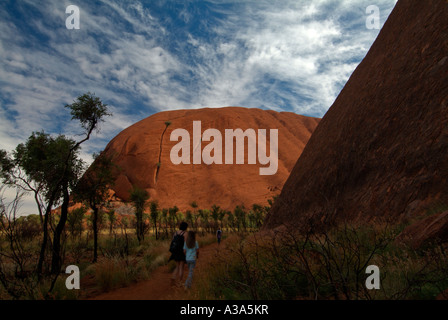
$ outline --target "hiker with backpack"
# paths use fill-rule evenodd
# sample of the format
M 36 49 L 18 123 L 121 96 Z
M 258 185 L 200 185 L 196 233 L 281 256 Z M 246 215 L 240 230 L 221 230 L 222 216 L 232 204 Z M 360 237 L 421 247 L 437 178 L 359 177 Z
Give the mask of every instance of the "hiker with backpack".
M 169 251 L 172 253 L 168 261 L 174 260 L 176 262 L 176 266 L 173 272 L 172 276 L 171 281 L 173 285 L 175 284 L 180 285 L 182 281 L 184 271 L 184 267 L 186 262 L 186 257 L 183 249 L 186 237 L 185 233 L 189 225 L 185 222 L 181 222 L 179 226 L 179 230 L 176 231 L 173 236 Z
M 188 276 L 185 283 L 185 289 L 190 289 L 191 287 L 193 277 L 193 273 L 196 263 L 197 258 L 198 260 L 199 254 L 199 246 L 197 241 L 196 240 L 195 232 L 193 231 L 189 231 L 183 248 L 186 256 L 186 262 L 188 267 L 189 273 L 188 271 Z

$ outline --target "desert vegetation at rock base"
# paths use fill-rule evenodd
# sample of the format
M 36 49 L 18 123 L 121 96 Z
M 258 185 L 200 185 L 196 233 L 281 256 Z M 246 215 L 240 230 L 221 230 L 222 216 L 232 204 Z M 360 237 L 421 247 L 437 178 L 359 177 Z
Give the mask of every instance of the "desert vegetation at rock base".
M 80 157 L 81 147 L 111 114 L 106 104 L 90 92 L 79 96 L 73 103 L 66 106 L 80 133 L 77 140 L 63 135 L 50 135 L 44 131 L 34 132 L 11 152 L 0 151 L 0 299 L 126 299 L 180 299 L 317 300 L 387 300 L 448 299 L 448 28 L 448 6 L 445 1 L 400 0 L 365 58 L 355 71 L 323 119 L 301 116 L 293 113 L 234 107 L 160 112 L 138 122 L 119 133 L 94 159 L 88 169 Z M 279 129 L 278 172 L 271 176 L 258 175 L 258 168 L 243 161 L 239 165 L 174 164 L 169 160 L 171 147 L 176 143 L 168 139 L 173 130 L 187 127 L 199 119 L 203 128 L 274 128 Z M 169 252 L 170 243 L 181 222 L 187 222 L 189 230 L 196 232 L 201 254 L 192 288 L 184 292 L 170 287 L 165 278 L 175 267 Z M 81 290 L 67 289 L 65 267 L 75 264 L 81 271 Z M 18 213 L 25 193 L 34 197 L 37 214 L 22 216 Z M 373 289 L 367 284 L 370 267 L 379 272 L 379 285 Z M 216 232 L 222 229 L 223 241 L 217 243 Z

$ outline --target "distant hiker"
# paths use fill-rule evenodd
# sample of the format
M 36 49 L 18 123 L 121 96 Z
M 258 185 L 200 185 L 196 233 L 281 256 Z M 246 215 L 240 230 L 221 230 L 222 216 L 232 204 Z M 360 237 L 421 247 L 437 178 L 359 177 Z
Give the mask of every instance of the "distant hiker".
M 222 232 L 219 228 L 216 235 L 217 237 L 218 245 L 220 244 L 222 236 Z
M 178 282 L 181 283 L 183 276 L 185 263 L 186 261 L 186 257 L 183 249 L 185 241 L 185 233 L 189 225 L 185 222 L 181 222 L 179 226 L 179 230 L 174 233 L 172 241 L 170 247 L 171 257 L 170 255 L 169 261 L 174 260 L 176 263 L 176 268 L 175 268 L 171 278 L 172 284 L 176 284 L 176 281 L 180 281 Z
M 186 261 L 189 271 L 188 276 L 185 283 L 185 288 L 187 289 L 191 288 L 192 281 L 194 268 L 195 268 L 196 262 L 199 256 L 199 248 L 197 240 L 196 242 L 195 232 L 193 231 L 189 231 L 183 248 L 186 256 Z

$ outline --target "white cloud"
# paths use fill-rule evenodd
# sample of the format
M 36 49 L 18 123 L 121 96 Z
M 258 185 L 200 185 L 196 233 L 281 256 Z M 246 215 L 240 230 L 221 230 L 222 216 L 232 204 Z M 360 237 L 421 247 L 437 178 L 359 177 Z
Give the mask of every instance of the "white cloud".
M 204 20 L 198 13 L 194 3 L 186 3 L 177 13 L 177 22 L 173 14 L 161 17 L 149 9 L 147 4 L 137 1 L 101 1 L 94 4 L 87 1 L 78 1 L 81 12 L 81 31 L 65 29 L 65 7 L 72 3 L 67 0 L 39 2 L 24 0 L 17 5 L 22 11 L 27 4 L 33 8 L 22 22 L 14 22 L 5 8 L 0 14 L 0 147 L 11 150 L 35 131 L 43 129 L 52 133 L 63 133 L 76 138 L 79 128 L 70 118 L 64 106 L 86 91 L 93 92 L 109 105 L 114 115 L 103 124 L 101 132 L 84 145 L 82 158 L 91 162 L 90 154 L 104 148 L 107 142 L 123 129 L 156 111 L 186 108 L 236 106 L 261 107 L 322 116 L 330 106 L 346 81 L 373 42 L 379 31 L 365 29 L 365 8 L 372 3 L 366 0 L 261 1 L 207 1 L 206 7 L 214 21 Z M 377 0 L 383 24 L 396 0 Z M 41 34 L 40 38 L 24 32 L 24 25 Z M 188 26 L 180 29 L 172 28 L 173 22 Z M 208 34 L 204 36 L 199 30 L 205 29 Z
M 190 35 L 189 42 L 199 48 L 198 52 L 204 55 L 203 60 L 206 62 L 195 70 L 202 82 L 206 84 L 200 92 L 198 100 L 200 106 L 235 105 L 239 105 L 243 102 L 250 103 L 254 106 L 262 106 L 274 109 L 282 109 L 289 106 L 278 104 L 282 99 L 297 113 L 310 113 L 322 116 L 330 106 L 341 89 L 341 83 L 345 83 L 357 64 L 352 62 L 365 54 L 378 33 L 363 27 L 365 16 L 360 8 L 368 4 L 364 1 L 319 1 L 307 2 L 287 1 L 271 3 L 261 1 L 244 7 L 238 19 L 244 21 L 242 28 L 231 18 L 215 27 L 216 31 L 223 39 L 227 39 L 229 34 L 234 34 L 229 41 L 216 44 L 204 43 Z M 297 95 L 274 88 L 270 92 L 277 95 L 280 99 L 269 101 L 270 97 L 266 95 L 260 100 L 257 90 L 262 84 L 266 75 L 276 80 L 274 83 L 285 82 L 295 89 L 291 90 Z M 348 27 L 341 19 L 348 12 L 354 11 L 360 14 L 356 22 L 348 21 L 348 25 L 358 24 L 358 29 L 346 35 Z M 388 14 L 395 3 L 391 1 L 381 1 L 383 7 Z M 307 98 L 303 103 L 300 98 Z M 331 11 L 327 8 L 331 3 Z

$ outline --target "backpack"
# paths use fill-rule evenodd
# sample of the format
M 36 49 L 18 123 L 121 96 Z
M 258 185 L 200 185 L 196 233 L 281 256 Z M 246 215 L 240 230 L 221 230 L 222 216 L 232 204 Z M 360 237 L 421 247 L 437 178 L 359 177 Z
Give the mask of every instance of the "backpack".
M 179 252 L 183 249 L 184 242 L 184 238 L 183 236 L 185 232 L 180 233 L 182 234 L 177 234 L 174 236 L 170 245 L 169 251 L 172 253 Z

